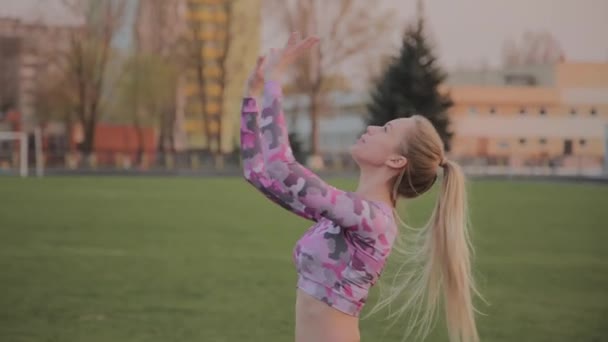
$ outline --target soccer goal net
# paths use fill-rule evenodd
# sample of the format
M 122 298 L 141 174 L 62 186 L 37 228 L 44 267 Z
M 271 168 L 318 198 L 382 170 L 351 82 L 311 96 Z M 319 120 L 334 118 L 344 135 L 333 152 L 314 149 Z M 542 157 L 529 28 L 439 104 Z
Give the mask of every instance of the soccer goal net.
M 39 130 L 36 130 L 32 136 L 28 136 L 26 132 L 0 131 L 0 175 L 5 174 L 11 175 L 18 174 L 22 177 L 29 176 L 30 160 L 34 165 L 37 176 L 43 176 L 43 171 L 41 137 Z

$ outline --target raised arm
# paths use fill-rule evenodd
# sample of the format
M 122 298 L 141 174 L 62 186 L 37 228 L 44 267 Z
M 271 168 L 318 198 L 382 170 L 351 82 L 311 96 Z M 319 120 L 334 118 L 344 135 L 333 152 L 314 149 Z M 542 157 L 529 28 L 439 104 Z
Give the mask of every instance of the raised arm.
M 309 38 L 301 42 L 292 35 L 285 50 L 271 50 L 269 66 L 265 69 L 269 81 L 263 83 L 264 77 L 260 77 L 264 86 L 264 95 L 262 115 L 258 117 L 258 109 L 254 97 L 247 94 L 243 104 L 241 133 L 242 155 L 245 178 L 269 198 L 289 210 L 301 216 L 315 221 L 325 218 L 352 232 L 359 245 L 371 252 L 378 250 L 387 251 L 396 233 L 391 227 L 392 213 L 390 209 L 382 204 L 366 200 L 354 193 L 340 190 L 328 184 L 310 170 L 302 166 L 295 160 L 289 142 L 282 106 L 282 90 L 280 84 L 281 72 L 302 50 L 315 44 L 317 40 Z
M 243 167 L 243 174 L 245 179 L 269 199 L 284 208 L 306 219 L 312 219 L 312 216 L 306 213 L 304 208 L 298 207 L 293 198 L 292 194 L 276 181 L 271 179 L 266 172 L 265 162 L 262 147 L 262 141 L 259 128 L 259 112 L 257 102 L 255 98 L 258 92 L 256 88 L 257 78 L 261 76 L 259 71 L 263 63 L 263 58 L 259 58 L 257 63 L 256 68 L 250 77 L 241 108 L 241 126 L 240 130 L 241 152 L 241 160 Z M 257 86 L 261 88 L 262 82 Z
M 354 193 L 341 190 L 334 187 L 324 181 L 313 172 L 300 164 L 295 160 L 290 146 L 281 102 L 282 98 L 280 84 L 276 81 L 268 81 L 265 85 L 263 107 L 261 118 L 261 126 L 265 163 L 268 176 L 286 191 L 292 194 L 294 205 L 303 209 L 316 220 L 324 217 L 347 229 L 354 229 L 372 234 L 372 227 L 376 220 L 387 220 L 387 214 L 380 209 L 379 205 L 363 199 Z

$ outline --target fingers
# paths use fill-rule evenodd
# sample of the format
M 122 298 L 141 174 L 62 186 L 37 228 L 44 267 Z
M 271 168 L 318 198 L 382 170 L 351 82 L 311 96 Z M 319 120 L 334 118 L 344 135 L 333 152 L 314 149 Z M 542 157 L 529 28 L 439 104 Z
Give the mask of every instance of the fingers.
M 256 63 L 256 67 L 258 68 L 264 64 L 265 60 L 266 57 L 263 55 L 261 56 L 259 56 Z
M 263 56 L 259 56 L 256 63 L 256 70 L 260 71 L 264 67 L 266 60 L 266 56 L 262 55 Z
M 319 38 L 312 36 L 314 37 L 309 37 L 305 39 L 291 49 L 290 54 L 296 56 L 298 56 L 302 54 L 314 46 L 319 42 Z
M 319 38 L 315 36 L 310 36 L 302 40 L 301 35 L 298 31 L 291 33 L 285 48 L 286 51 L 303 48 L 306 49 L 311 47 L 316 44 L 319 40 Z
M 269 51 L 269 55 L 268 53 L 269 59 L 273 59 L 277 58 L 278 51 L 279 50 L 275 48 L 271 48 Z
M 284 49 L 280 49 L 272 48 L 270 50 L 269 56 L 275 56 L 279 54 L 289 54 L 310 48 L 319 42 L 319 38 L 316 36 L 310 36 L 302 40 L 301 35 L 298 31 L 291 33 L 287 42 Z
M 265 60 L 258 59 L 258 62 L 256 68 L 261 68 L 265 61 L 268 65 L 264 67 L 270 70 L 283 70 L 301 56 L 308 50 L 314 46 L 319 42 L 319 38 L 315 36 L 309 36 L 302 40 L 299 32 L 292 32 L 285 46 L 283 49 L 271 48 L 266 56 Z
M 251 73 L 251 77 L 260 73 L 264 66 L 266 61 L 266 56 L 264 55 L 258 56 L 256 63 Z
M 309 37 L 308 37 L 299 44 L 298 44 L 296 48 L 299 50 L 305 50 L 310 48 L 317 44 L 319 41 L 319 39 L 317 37 L 313 36 Z
M 301 40 L 300 33 L 296 31 L 291 33 L 286 45 L 286 49 L 292 48 L 293 47 L 297 45 L 300 41 Z

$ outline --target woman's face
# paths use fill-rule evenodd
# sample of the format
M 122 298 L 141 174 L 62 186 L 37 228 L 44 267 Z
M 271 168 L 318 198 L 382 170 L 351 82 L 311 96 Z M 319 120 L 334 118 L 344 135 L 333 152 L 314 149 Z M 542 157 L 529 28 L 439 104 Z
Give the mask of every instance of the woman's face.
M 387 165 L 394 167 L 405 166 L 400 164 L 394 165 L 395 159 L 404 159 L 401 148 L 407 148 L 404 144 L 407 140 L 407 136 L 415 126 L 414 118 L 398 118 L 388 122 L 383 126 L 368 126 L 366 131 L 350 149 L 351 155 L 357 164 L 361 167 L 379 167 Z M 399 161 L 404 164 L 404 160 Z

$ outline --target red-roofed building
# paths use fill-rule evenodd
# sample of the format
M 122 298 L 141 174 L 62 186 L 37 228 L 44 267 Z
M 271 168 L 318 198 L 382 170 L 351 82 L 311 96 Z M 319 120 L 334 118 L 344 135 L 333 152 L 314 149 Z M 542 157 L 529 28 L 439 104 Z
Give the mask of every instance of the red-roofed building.
M 116 125 L 101 123 L 96 126 L 94 149 L 98 162 L 103 164 L 116 162 L 115 158 L 119 155 L 124 157 L 128 156 L 131 161 L 137 160 L 137 154 L 141 144 L 142 151 L 148 161 L 153 158 L 156 146 L 156 133 L 154 128 L 143 128 L 139 131 L 132 126 L 120 125 Z

